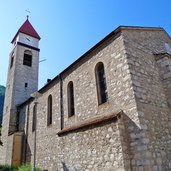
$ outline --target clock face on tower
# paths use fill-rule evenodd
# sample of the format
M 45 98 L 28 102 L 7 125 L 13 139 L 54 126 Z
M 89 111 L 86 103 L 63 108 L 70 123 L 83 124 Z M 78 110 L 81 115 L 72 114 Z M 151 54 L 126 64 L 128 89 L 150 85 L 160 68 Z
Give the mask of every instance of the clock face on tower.
M 24 41 L 25 43 L 26 44 L 32 46 L 33 44 L 33 39 L 31 38 L 32 37 L 26 36 Z

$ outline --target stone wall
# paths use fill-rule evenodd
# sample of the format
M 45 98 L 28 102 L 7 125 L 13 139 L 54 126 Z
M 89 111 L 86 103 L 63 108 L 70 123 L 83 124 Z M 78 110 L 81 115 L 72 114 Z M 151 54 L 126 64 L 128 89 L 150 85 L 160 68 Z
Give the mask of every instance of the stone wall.
M 167 100 L 167 102 L 169 106 L 170 109 L 171 107 L 171 57 L 170 55 L 166 53 L 167 54 L 161 54 L 155 55 L 157 63 L 159 70 L 160 76 L 162 83 L 165 93 Z
M 132 77 L 133 88 L 137 105 L 137 114 L 140 121 L 139 130 L 140 128 L 139 134 L 130 134 L 131 146 L 133 157 L 132 162 L 133 170 L 139 169 L 140 170 L 162 170 L 169 171 L 171 168 L 170 162 L 171 160 L 169 156 L 171 153 L 169 146 L 171 146 L 170 141 L 170 130 L 169 125 L 170 123 L 169 118 L 170 112 L 167 101 L 167 91 L 165 93 L 160 72 L 164 73 L 158 66 L 155 55 L 153 54 L 167 52 L 164 46 L 166 42 L 167 43 L 171 44 L 170 38 L 168 36 L 163 30 L 147 30 L 136 29 L 134 30 L 124 31 L 123 34 L 130 72 Z
M 13 143 L 14 137 L 15 136 L 11 135 L 7 137 L 7 148 L 5 154 L 6 152 L 6 158 L 5 163 L 12 164 L 13 150 Z
M 16 106 L 29 98 L 31 93 L 35 91 L 37 91 L 38 85 L 38 72 L 39 56 L 39 52 L 32 49 L 28 48 L 18 45 L 16 45 L 10 54 L 8 71 L 8 75 L 6 87 L 6 91 L 5 98 L 3 115 L 2 134 L 2 141 L 4 145 L 0 149 L 0 154 L 4 154 L 0 156 L 0 163 L 6 164 L 10 164 L 11 158 L 13 156 L 7 155 L 6 155 L 8 151 L 7 146 L 11 146 L 11 141 L 8 141 L 8 136 L 17 131 L 17 113 Z M 24 51 L 29 49 L 32 53 L 32 67 L 30 67 L 23 65 L 23 59 Z M 11 59 L 13 55 L 14 59 L 12 67 L 11 66 Z M 25 83 L 28 83 L 28 87 L 25 87 Z M 24 116 L 23 119 L 25 118 Z
M 16 63 L 15 69 L 14 76 L 13 76 L 15 80 L 14 81 L 13 92 L 12 101 L 14 106 L 12 106 L 12 108 L 17 105 L 22 103 L 29 98 L 32 93 L 38 90 L 38 77 L 39 59 L 39 51 L 33 50 L 34 49 L 24 47 L 20 45 L 17 45 L 17 53 L 15 57 Z M 31 67 L 24 65 L 23 64 L 23 60 L 24 52 L 25 50 L 29 50 L 32 54 L 32 65 Z M 25 86 L 25 82 L 26 83 L 28 84 L 26 88 Z
M 58 77 L 41 90 L 42 95 L 39 99 L 37 118 L 37 163 L 40 167 L 49 171 L 60 170 L 105 170 L 128 171 L 142 171 L 144 170 L 165 171 L 170 171 L 170 145 L 170 128 L 169 124 L 170 110 L 167 103 L 168 100 L 165 89 L 161 80 L 161 69 L 156 61 L 156 56 L 153 54 L 165 52 L 164 43 L 171 43 L 169 37 L 162 29 L 144 28 L 122 28 L 121 34 L 115 34 L 107 39 L 78 62 L 73 64 L 71 68 L 66 70 Z M 108 95 L 108 100 L 105 104 L 98 105 L 95 75 L 95 67 L 98 62 L 103 62 L 105 70 Z M 107 116 L 121 109 L 123 112 L 122 118 L 115 121 L 107 121 L 97 126 L 91 126 L 70 132 L 61 136 L 57 135 L 61 130 L 61 122 L 64 126 L 63 130 L 76 127 L 81 123 L 87 122 L 97 118 Z M 34 132 L 32 132 L 33 109 L 34 101 L 29 103 L 29 110 L 26 115 L 25 130 L 27 127 L 27 143 L 27 161 L 33 161 Z M 67 91 L 67 86 L 70 81 L 73 81 L 74 88 L 75 116 L 68 117 Z M 47 126 L 47 101 L 49 95 L 52 95 L 53 108 L 52 125 Z M 61 113 L 61 93 L 63 97 L 63 113 Z
M 118 122 L 107 123 L 97 127 L 86 130 L 82 130 L 77 132 L 60 137 L 56 134 L 61 130 L 61 118 L 60 93 L 61 87 L 60 80 L 56 80 L 50 87 L 42 90 L 42 97 L 39 98 L 38 110 L 37 145 L 37 161 L 41 168 L 48 169 L 48 171 L 53 171 L 58 167 L 60 171 L 64 167 L 68 168 L 71 170 L 83 168 L 89 170 L 111 170 L 112 168 L 116 168 L 116 170 L 131 170 L 130 161 L 131 160 L 127 136 L 124 130 L 124 120 L 120 125 L 118 130 Z M 82 122 L 98 117 L 106 116 L 121 109 L 124 111 L 125 115 L 124 119 L 134 120 L 136 122 L 131 124 L 139 124 L 136 113 L 136 105 L 133 92 L 130 72 L 129 71 L 123 43 L 122 36 L 113 37 L 107 40 L 99 47 L 85 57 L 84 60 L 73 66 L 73 68 L 61 75 L 62 79 L 64 118 L 64 129 L 71 126 L 74 126 Z M 108 94 L 108 101 L 102 105 L 98 105 L 95 75 L 95 67 L 98 62 L 103 62 L 105 70 Z M 68 117 L 67 94 L 67 86 L 69 81 L 73 81 L 74 86 L 75 116 Z M 30 103 L 28 142 L 31 153 L 31 159 L 33 162 L 33 148 L 34 132 L 31 131 L 32 126 L 33 108 L 34 102 Z M 47 99 L 50 94 L 52 95 L 53 103 L 53 117 L 52 125 L 47 126 Z
M 88 128 L 65 135 L 60 138 L 59 145 L 61 149 L 59 154 L 58 165 L 59 170 L 67 169 L 70 170 L 81 170 L 90 171 L 94 170 L 95 171 L 114 170 L 118 171 L 119 170 L 124 170 L 123 149 L 122 145 L 121 144 L 121 139 L 117 121 L 115 121 L 111 120 L 99 125 L 96 127 L 92 126 Z
M 4 146 L 0 147 L 0 154 L 4 154 L 2 155 L 0 155 L 0 163 L 5 165 L 7 156 L 8 136 L 9 130 L 10 118 L 12 101 L 11 100 L 13 93 L 12 94 L 13 88 L 13 83 L 14 79 L 13 74 L 14 76 L 14 70 L 16 61 L 14 60 L 13 66 L 10 70 L 10 67 L 11 59 L 13 52 L 15 55 L 17 50 L 15 47 L 12 54 L 11 52 L 9 59 L 8 71 L 8 75 L 7 79 L 6 88 L 4 104 L 3 114 L 2 131 L 2 139 L 3 145 Z M 9 164 L 11 164 L 10 162 Z

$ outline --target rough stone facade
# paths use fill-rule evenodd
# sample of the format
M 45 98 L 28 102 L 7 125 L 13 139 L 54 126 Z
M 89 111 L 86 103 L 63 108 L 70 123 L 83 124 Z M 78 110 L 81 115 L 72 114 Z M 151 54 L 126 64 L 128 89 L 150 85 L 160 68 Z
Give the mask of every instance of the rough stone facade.
M 166 171 L 171 170 L 171 128 L 170 124 L 171 115 L 170 106 L 171 96 L 170 92 L 171 86 L 171 55 L 167 53 L 166 44 L 171 47 L 171 40 L 167 33 L 161 28 L 127 27 L 119 27 L 91 49 L 75 62 L 52 80 L 40 90 L 41 96 L 38 100 L 37 111 L 37 163 L 43 170 L 54 171 L 76 171 L 80 170 L 91 171 Z M 30 98 L 18 106 L 19 116 L 19 132 L 24 132 L 23 141 L 22 162 L 29 162 L 33 163 L 33 157 L 34 139 L 35 131 L 32 131 L 35 100 Z M 108 97 L 108 101 L 99 106 L 97 95 L 97 84 L 95 74 L 95 67 L 101 61 L 104 65 Z M 70 81 L 73 81 L 74 93 L 75 115 L 68 117 L 68 91 L 67 86 Z M 52 124 L 47 126 L 48 100 L 50 94 L 52 97 Z
M 140 130 L 138 134 L 132 134 L 131 139 L 135 142 L 133 143 L 138 145 L 136 153 L 135 153 L 137 157 L 132 160 L 133 167 L 135 165 L 135 169 L 139 164 L 143 168 L 144 165 L 148 166 L 147 168 L 154 170 L 170 170 L 171 165 L 170 160 L 171 162 L 170 153 L 171 155 L 170 146 L 170 116 L 171 116 L 169 104 L 170 98 L 169 94 L 170 94 L 168 86 L 170 83 L 169 77 L 170 79 L 169 71 L 164 71 L 167 70 L 161 67 L 164 66 L 165 57 L 169 61 L 170 55 L 160 55 L 161 54 L 166 52 L 165 43 L 171 45 L 170 38 L 164 31 L 157 30 L 153 31 L 134 31 L 126 31 L 123 33 L 128 60 L 130 72 L 131 72 L 133 87 L 137 106 L 138 116 L 140 123 Z M 156 58 L 156 54 L 160 54 L 158 55 L 161 59 Z M 166 67 L 170 68 L 169 63 Z
M 39 51 L 19 44 L 15 44 L 9 58 L 8 76 L 6 86 L 5 100 L 4 104 L 3 117 L 2 130 L 2 134 L 3 148 L 0 148 L 0 152 L 2 152 L 3 156 L 1 154 L 0 157 L 2 162 L 0 163 L 11 163 L 12 157 L 12 155 L 5 155 L 7 154 L 13 150 L 12 143 L 13 145 L 13 138 L 9 137 L 15 132 L 18 131 L 18 116 L 17 105 L 21 104 L 21 103 L 29 98 L 31 93 L 37 91 L 38 87 L 38 73 L 39 55 Z M 32 67 L 30 67 L 23 65 L 23 59 L 24 53 L 27 49 L 28 50 L 32 53 L 33 58 L 32 59 Z M 27 87 L 24 85 L 27 83 Z

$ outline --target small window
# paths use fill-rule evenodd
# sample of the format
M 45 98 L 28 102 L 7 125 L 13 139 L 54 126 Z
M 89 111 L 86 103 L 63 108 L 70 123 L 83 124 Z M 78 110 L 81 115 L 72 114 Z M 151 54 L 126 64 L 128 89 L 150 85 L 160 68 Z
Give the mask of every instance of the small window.
M 96 65 L 95 69 L 95 73 L 96 79 L 97 89 L 98 101 L 99 105 L 103 103 L 107 102 L 108 96 L 107 92 L 106 79 L 105 75 L 104 66 L 102 62 L 100 62 Z
M 73 83 L 71 80 L 68 84 L 67 93 L 68 91 L 68 116 L 70 117 L 74 115 L 75 115 L 74 99 L 74 90 Z
M 25 83 L 25 88 L 27 88 L 28 87 L 28 83 Z
M 23 65 L 30 66 L 31 68 L 32 64 L 32 55 L 31 51 L 26 50 L 24 53 L 23 64 Z
M 11 58 L 10 68 L 12 68 L 14 61 L 14 55 L 12 55 Z
M 51 125 L 52 123 L 52 95 L 49 95 L 48 100 L 47 111 L 48 109 L 47 114 L 47 126 Z
M 8 105 L 6 108 L 6 113 L 8 110 Z
M 32 132 L 34 132 L 36 128 L 36 105 L 34 105 L 33 110 L 33 114 L 32 127 Z

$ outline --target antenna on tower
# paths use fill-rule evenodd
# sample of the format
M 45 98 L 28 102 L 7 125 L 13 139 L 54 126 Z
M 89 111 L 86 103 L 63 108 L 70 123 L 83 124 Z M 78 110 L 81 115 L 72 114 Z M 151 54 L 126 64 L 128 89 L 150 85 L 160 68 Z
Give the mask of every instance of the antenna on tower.
M 40 60 L 39 63 L 42 62 L 46 61 L 46 59 L 42 59 L 44 60 Z
M 29 16 L 31 13 L 28 9 L 25 10 L 27 14 L 26 18 L 27 17 L 28 20 Z

